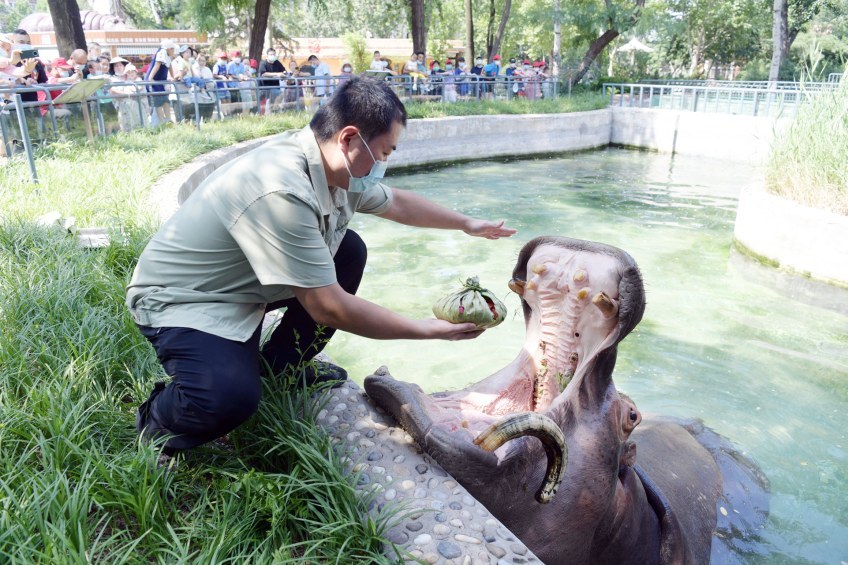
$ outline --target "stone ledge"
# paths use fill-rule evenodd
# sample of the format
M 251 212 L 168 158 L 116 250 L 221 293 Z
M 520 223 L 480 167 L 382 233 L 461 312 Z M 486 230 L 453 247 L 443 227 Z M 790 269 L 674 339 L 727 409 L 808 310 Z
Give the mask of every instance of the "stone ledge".
M 400 549 L 400 553 L 390 546 L 385 548 L 387 557 L 409 563 L 423 562 L 441 565 L 542 563 L 526 546 L 429 456 L 421 451 L 410 435 L 398 427 L 392 417 L 373 405 L 364 392 L 356 383 L 348 382 L 337 389 L 330 390 L 322 400 L 327 402 L 317 416 L 317 422 L 331 437 L 357 481 L 355 488 L 371 501 L 370 513 L 376 520 L 384 510 L 397 513 L 386 534 L 388 539 Z M 382 366 L 376 373 L 385 374 L 387 370 Z
M 848 217 L 822 210 L 807 207 L 795 202 L 766 192 L 762 184 L 744 188 L 740 194 L 734 231 L 734 239 L 742 252 L 754 256 L 761 261 L 773 263 L 777 268 L 836 286 L 848 287 Z

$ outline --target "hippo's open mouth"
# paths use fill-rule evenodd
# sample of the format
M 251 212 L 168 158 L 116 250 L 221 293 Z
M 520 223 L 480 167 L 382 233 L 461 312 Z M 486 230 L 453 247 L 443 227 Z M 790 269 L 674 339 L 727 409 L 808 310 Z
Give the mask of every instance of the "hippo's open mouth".
M 644 308 L 641 277 L 632 259 L 619 249 L 601 244 L 564 238 L 546 237 L 530 241 L 521 251 L 509 287 L 521 296 L 527 330 L 525 342 L 516 359 L 507 366 L 479 382 L 459 391 L 425 395 L 419 387 L 384 376 L 366 378 L 365 389 L 372 398 L 391 412 L 419 443 L 446 456 L 451 449 L 468 454 L 467 447 L 494 423 L 506 417 L 531 412 L 550 417 L 559 429 L 566 429 L 566 404 L 590 411 L 602 403 L 615 360 L 615 345 L 638 323 Z M 492 450 L 505 441 L 487 443 Z

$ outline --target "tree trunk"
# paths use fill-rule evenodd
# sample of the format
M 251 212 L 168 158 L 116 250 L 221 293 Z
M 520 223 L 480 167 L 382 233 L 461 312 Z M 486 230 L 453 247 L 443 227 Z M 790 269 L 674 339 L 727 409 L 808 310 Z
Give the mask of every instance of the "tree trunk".
M 778 79 L 781 65 L 785 59 L 786 54 L 785 49 L 788 37 L 788 4 L 787 0 L 774 0 L 773 5 L 773 52 L 769 75 L 769 82 L 776 82 Z
M 162 20 L 160 11 L 157 5 L 156 0 L 149 0 L 148 2 L 151 14 L 154 20 L 157 25 L 162 25 Z
M 47 0 L 49 10 L 52 18 L 56 39 L 57 46 L 60 56 L 68 59 L 72 51 L 79 49 L 87 50 L 87 44 L 82 24 L 79 7 L 76 0 Z
M 490 57 L 498 53 L 505 29 L 505 27 L 509 17 L 511 8 L 511 0 L 505 0 L 504 9 L 498 29 L 497 34 L 494 38 L 490 50 L 489 55 Z
M 411 30 L 413 42 L 413 52 L 426 52 L 426 32 L 424 4 L 425 0 L 408 0 L 410 5 L 411 19 Z
M 554 20 L 553 27 L 554 33 L 552 59 L 552 73 L 554 77 L 559 77 L 561 68 L 561 23 L 560 0 L 554 0 Z
M 490 5 L 489 16 L 487 25 L 486 44 L 486 53 L 487 59 L 490 59 L 492 55 L 491 49 L 493 41 L 494 31 L 495 9 L 494 0 L 490 0 Z
M 271 0 L 256 0 L 253 19 L 253 25 L 250 32 L 250 39 L 248 51 L 249 53 L 249 59 L 255 59 L 258 63 L 262 58 L 263 50 L 270 13 Z
M 465 13 L 466 35 L 466 39 L 465 58 L 469 65 L 474 59 L 475 54 L 474 49 L 474 38 L 473 15 L 473 0 L 465 0 Z
M 591 43 L 581 63 L 577 73 L 573 79 L 573 83 L 577 85 L 590 69 L 592 64 L 597 57 L 609 43 L 619 35 L 619 30 L 611 29 L 605 32 Z

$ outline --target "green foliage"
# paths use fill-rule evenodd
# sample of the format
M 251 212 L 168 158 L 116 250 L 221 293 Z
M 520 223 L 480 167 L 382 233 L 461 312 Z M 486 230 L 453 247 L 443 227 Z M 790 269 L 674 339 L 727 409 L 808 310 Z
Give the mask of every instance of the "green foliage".
M 844 166 L 848 159 L 848 80 L 844 76 L 837 89 L 813 95 L 810 101 L 800 107 L 789 128 L 777 135 L 771 154 L 766 179 L 768 190 L 811 207 L 826 209 L 848 216 L 848 169 Z
M 28 0 L 15 0 L 10 3 L 3 2 L 0 6 L 0 29 L 5 33 L 9 33 L 18 27 L 23 18 L 32 13 L 39 12 L 48 12 L 48 6 L 46 0 L 37 0 L 33 3 Z
M 348 57 L 347 61 L 352 64 L 355 73 L 360 73 L 368 69 L 370 64 L 370 58 L 366 48 L 366 43 L 364 37 L 354 32 L 348 32 L 343 35 L 342 39 L 348 51 Z

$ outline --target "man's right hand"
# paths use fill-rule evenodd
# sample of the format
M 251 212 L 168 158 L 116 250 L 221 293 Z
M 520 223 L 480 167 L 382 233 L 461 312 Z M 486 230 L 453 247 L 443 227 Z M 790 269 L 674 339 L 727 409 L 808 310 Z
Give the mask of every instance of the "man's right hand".
M 432 319 L 428 320 L 422 320 L 422 322 L 430 325 L 429 331 L 432 332 L 432 339 L 442 339 L 452 341 L 473 339 L 482 334 L 486 330 L 478 329 L 474 323 L 454 323 L 437 319 Z

